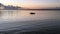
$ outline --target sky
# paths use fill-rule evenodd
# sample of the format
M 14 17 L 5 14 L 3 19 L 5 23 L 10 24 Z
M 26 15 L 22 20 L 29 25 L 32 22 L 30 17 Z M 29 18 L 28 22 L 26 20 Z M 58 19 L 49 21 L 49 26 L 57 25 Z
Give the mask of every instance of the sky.
M 0 0 L 0 4 L 1 3 L 5 5 L 8 5 L 19 6 L 27 8 L 42 8 L 55 7 L 60 7 L 60 0 Z

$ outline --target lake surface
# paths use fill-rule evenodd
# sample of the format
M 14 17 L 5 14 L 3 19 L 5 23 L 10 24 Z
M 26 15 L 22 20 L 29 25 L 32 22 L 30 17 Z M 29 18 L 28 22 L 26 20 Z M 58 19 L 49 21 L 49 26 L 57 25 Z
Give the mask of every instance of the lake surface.
M 58 10 L 0 10 L 0 30 L 1 34 L 9 33 L 10 34 L 24 34 L 22 33 L 26 34 L 30 34 L 28 33 L 34 34 L 40 34 L 45 33 L 43 34 L 48 33 L 59 33 L 60 29 L 60 11 Z M 31 13 L 36 13 L 34 14 L 29 14 Z M 36 32 L 37 32 L 38 33 L 36 33 Z

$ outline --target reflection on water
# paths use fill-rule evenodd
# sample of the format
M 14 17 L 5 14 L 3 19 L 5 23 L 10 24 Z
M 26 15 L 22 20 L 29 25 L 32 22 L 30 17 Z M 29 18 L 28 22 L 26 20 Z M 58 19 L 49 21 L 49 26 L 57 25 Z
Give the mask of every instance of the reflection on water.
M 39 20 L 52 19 L 60 19 L 59 16 L 60 18 L 60 11 L 45 11 L 33 10 L 1 10 L 0 13 L 0 20 L 11 20 L 12 21 L 17 20 L 21 21 L 34 20 Z M 32 12 L 37 13 L 35 15 L 31 15 L 30 13 Z
M 60 32 L 60 11 L 55 11 L 41 10 L 0 10 L 0 34 L 7 34 L 5 33 L 10 34 L 18 34 L 16 33 L 21 34 L 27 34 L 25 33 L 22 32 L 28 32 L 26 33 L 29 34 L 31 31 L 32 34 L 37 32 L 34 31 L 36 31 L 40 34 L 42 34 L 42 32 L 45 33 L 53 33 Z M 33 15 L 29 14 L 32 12 L 36 14 Z M 32 32 L 33 31 L 35 32 Z

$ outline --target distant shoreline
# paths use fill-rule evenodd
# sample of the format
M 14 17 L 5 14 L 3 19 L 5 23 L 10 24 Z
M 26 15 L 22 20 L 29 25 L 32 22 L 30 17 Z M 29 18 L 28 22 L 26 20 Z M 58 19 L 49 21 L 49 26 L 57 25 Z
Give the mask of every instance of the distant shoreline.
M 60 10 L 60 9 L 20 9 L 23 10 Z
M 10 10 L 60 10 L 60 9 L 7 9 Z M 8 10 L 6 9 L 1 9 L 4 10 Z

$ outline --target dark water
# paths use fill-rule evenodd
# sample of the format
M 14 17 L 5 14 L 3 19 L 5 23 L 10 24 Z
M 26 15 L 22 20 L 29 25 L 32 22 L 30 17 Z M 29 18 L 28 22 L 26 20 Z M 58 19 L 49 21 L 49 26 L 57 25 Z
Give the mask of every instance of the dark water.
M 54 11 L 50 10 L 49 11 L 47 10 L 0 10 L 0 34 L 60 34 L 60 11 L 56 10 L 52 10 Z M 30 15 L 31 12 L 36 13 L 32 15 L 31 13 Z

